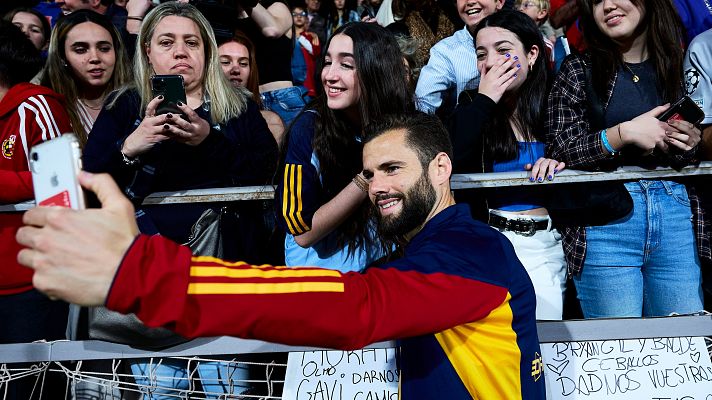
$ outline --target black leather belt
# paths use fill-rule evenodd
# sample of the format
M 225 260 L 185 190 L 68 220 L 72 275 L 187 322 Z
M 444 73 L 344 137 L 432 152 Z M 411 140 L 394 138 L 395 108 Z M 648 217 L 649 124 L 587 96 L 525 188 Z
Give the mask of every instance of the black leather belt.
M 506 231 L 510 231 L 527 236 L 532 236 L 537 230 L 548 230 L 549 221 L 547 220 L 536 221 L 531 219 L 510 219 L 496 214 L 490 213 L 489 216 L 489 225 Z

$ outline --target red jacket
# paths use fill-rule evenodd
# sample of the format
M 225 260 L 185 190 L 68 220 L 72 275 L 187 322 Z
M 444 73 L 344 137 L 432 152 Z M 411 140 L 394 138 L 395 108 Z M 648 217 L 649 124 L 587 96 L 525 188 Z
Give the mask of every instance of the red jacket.
M 310 54 L 305 48 L 300 45 L 301 50 L 305 60 L 307 71 L 305 80 L 303 84 L 308 91 L 308 95 L 312 97 L 316 97 L 316 84 L 315 80 L 316 62 L 321 53 L 321 49 L 320 44 L 312 44 L 312 53 Z M 303 36 L 311 42 L 311 38 L 306 32 L 302 32 L 300 36 Z
M 11 204 L 32 199 L 33 192 L 27 154 L 32 146 L 43 141 L 53 139 L 66 132 L 72 132 L 65 108 L 64 98 L 50 89 L 28 83 L 21 83 L 12 87 L 0 100 L 0 203 Z M 32 273 L 30 269 L 21 266 L 16 262 L 17 254 L 21 247 L 15 240 L 15 235 L 22 222 L 22 213 L 0 213 L 0 296 L 23 292 L 31 289 Z

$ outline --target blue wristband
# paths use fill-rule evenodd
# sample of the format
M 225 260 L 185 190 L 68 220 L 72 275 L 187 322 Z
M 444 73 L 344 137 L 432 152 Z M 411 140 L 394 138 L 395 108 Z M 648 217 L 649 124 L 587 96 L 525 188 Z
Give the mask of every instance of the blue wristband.
M 605 129 L 604 128 L 601 132 L 601 137 L 602 143 L 605 149 L 612 155 L 614 155 L 618 153 L 611 145 L 608 140 L 607 135 L 606 136 L 607 130 Z

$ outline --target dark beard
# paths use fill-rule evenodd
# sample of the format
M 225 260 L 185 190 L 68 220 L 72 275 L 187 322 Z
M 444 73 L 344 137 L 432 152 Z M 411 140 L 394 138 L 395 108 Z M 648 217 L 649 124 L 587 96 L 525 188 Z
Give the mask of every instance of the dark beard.
M 380 195 L 376 197 L 375 202 L 387 199 L 398 199 L 402 201 L 402 207 L 401 212 L 397 215 L 382 216 L 378 207 L 374 204 L 377 223 L 377 229 L 381 237 L 385 240 L 395 242 L 399 238 L 412 231 L 425 222 L 435 203 L 436 199 L 436 194 L 434 189 L 427 174 L 424 172 L 414 186 L 405 193 L 401 193 L 386 195 Z

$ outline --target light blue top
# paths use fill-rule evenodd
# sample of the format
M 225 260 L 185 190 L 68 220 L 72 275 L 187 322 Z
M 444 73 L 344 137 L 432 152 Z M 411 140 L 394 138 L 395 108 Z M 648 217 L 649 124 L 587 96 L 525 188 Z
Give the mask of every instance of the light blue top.
M 383 249 L 375 243 L 379 243 L 377 239 L 371 241 L 375 244 L 370 247 L 358 247 L 353 254 L 349 255 L 347 246 L 342 247 L 337 245 L 336 233 L 334 231 L 307 249 L 302 247 L 295 241 L 293 234 L 287 233 L 285 239 L 285 266 L 313 266 L 342 271 L 340 272 L 362 271 L 372 263 L 385 255 Z M 320 171 L 320 162 L 314 151 L 311 157 L 311 163 L 316 171 Z M 376 238 L 375 227 L 371 227 L 369 231 L 371 238 Z
M 422 111 L 432 114 L 441 106 L 446 96 L 450 96 L 454 106 L 461 91 L 478 88 L 480 75 L 477 69 L 476 54 L 473 38 L 466 27 L 437 43 L 431 48 L 429 61 L 421 70 L 416 89 L 416 95 L 418 102 L 418 108 Z

